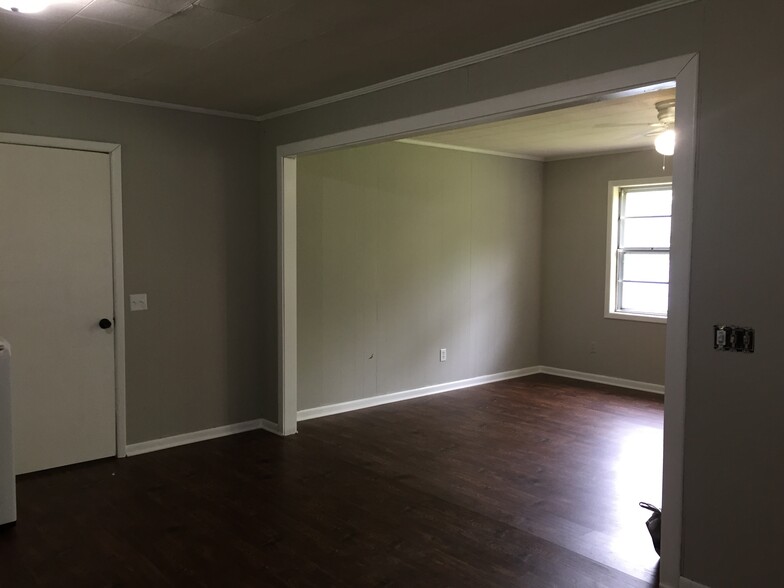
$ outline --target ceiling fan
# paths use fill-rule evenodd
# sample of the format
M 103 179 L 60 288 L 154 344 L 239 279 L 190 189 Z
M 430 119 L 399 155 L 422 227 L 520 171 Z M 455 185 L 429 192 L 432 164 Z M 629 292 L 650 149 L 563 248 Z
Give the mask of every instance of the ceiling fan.
M 643 136 L 650 137 L 655 137 L 654 144 L 656 151 L 663 155 L 671 156 L 674 152 L 675 140 L 675 133 L 674 128 L 676 99 L 669 99 L 660 101 L 655 103 L 655 107 L 657 111 L 658 122 L 652 123 L 643 122 L 639 123 L 614 123 L 602 124 L 596 125 L 602 127 L 649 126 L 651 129 Z

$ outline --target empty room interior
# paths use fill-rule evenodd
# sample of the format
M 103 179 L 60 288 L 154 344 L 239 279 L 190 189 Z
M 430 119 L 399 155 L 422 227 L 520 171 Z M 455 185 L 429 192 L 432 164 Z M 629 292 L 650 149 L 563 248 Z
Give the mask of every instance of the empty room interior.
M 482 494 L 492 495 L 482 512 L 652 583 L 658 559 L 640 525 L 647 518 L 637 502 L 661 502 L 662 433 L 669 232 L 671 205 L 671 158 L 655 151 L 654 142 L 674 116 L 675 88 L 641 88 L 632 95 L 482 125 L 303 156 L 297 159 L 297 420 L 322 419 L 317 429 L 355 435 L 352 424 L 379 413 L 374 436 L 351 441 L 372 442 L 407 456 L 412 439 L 422 448 L 416 460 L 383 457 L 393 470 L 438 489 L 437 495 L 476 507 Z M 595 446 L 581 457 L 583 468 L 571 462 L 576 443 Z M 572 510 L 588 495 L 594 496 L 590 513 Z M 375 411 L 367 407 L 400 401 L 411 405 Z M 369 411 L 335 420 L 328 416 L 362 409 Z M 448 474 L 451 461 L 463 465 L 457 476 Z M 446 398 L 409 400 L 443 392 Z M 549 467 L 554 456 L 566 469 Z M 619 266 L 608 275 L 608 260 Z M 542 462 L 531 454 L 551 455 Z M 593 469 L 613 473 L 598 477 Z
M 780 555 L 784 542 L 780 358 L 784 354 L 782 301 L 782 71 L 782 5 L 764 0 L 602 0 L 594 2 L 275 0 L 0 0 L 0 586 L 454 586 L 736 588 L 784 586 Z

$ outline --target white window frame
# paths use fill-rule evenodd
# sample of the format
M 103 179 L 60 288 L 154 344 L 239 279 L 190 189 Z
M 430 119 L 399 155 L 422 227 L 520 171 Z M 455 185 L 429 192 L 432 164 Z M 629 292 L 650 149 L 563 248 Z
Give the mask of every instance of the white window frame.
M 672 186 L 672 177 L 667 176 L 663 177 L 620 180 L 610 181 L 608 185 L 608 208 L 606 264 L 605 303 L 605 318 L 628 320 L 643 322 L 662 323 L 667 323 L 667 316 L 620 311 L 616 310 L 618 282 L 618 256 L 619 218 L 621 194 L 624 189 L 643 188 L 651 188 L 659 186 Z

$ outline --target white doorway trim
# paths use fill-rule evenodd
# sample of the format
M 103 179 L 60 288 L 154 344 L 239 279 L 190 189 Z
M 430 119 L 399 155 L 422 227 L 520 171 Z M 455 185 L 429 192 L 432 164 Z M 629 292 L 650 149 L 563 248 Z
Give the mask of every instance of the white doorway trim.
M 125 322 L 122 211 L 121 152 L 121 146 L 117 144 L 51 137 L 6 133 L 0 133 L 0 143 L 7 144 L 44 147 L 103 153 L 110 155 L 110 185 L 113 273 L 114 313 L 115 377 L 116 417 L 116 457 L 126 457 L 126 392 L 125 363 Z
M 677 586 L 680 578 L 681 558 L 681 519 L 688 321 L 690 278 L 692 207 L 696 147 L 695 124 L 698 54 L 688 54 L 681 56 L 455 107 L 278 146 L 279 332 L 279 357 L 278 424 L 280 433 L 285 435 L 297 433 L 297 311 L 296 156 L 304 154 L 408 137 L 412 135 L 490 122 L 563 107 L 620 97 L 660 88 L 676 83 L 678 95 L 678 147 L 673 163 L 673 189 L 677 196 L 672 218 L 670 309 L 667 332 L 663 489 L 663 550 L 661 560 L 661 586 Z
M 289 435 L 297 432 L 297 260 L 296 234 L 297 228 L 296 202 L 297 190 L 296 182 L 297 174 L 297 157 L 278 155 L 278 173 L 279 249 L 282 253 L 279 262 L 279 350 L 279 369 L 280 379 L 278 395 L 278 428 L 281 435 Z

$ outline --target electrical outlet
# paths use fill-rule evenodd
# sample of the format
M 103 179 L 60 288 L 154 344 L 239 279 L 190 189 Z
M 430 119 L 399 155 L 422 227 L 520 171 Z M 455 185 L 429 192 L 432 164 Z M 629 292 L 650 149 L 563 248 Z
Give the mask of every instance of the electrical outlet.
M 440 360 L 441 362 L 445 362 L 447 359 L 447 352 L 446 348 L 441 348 L 440 351 Z
M 597 352 L 597 342 L 592 340 L 589 344 L 589 353 L 592 354 L 596 354 Z

